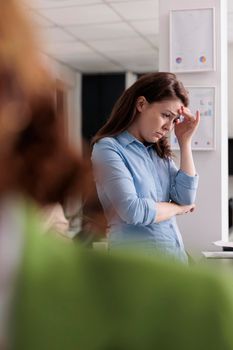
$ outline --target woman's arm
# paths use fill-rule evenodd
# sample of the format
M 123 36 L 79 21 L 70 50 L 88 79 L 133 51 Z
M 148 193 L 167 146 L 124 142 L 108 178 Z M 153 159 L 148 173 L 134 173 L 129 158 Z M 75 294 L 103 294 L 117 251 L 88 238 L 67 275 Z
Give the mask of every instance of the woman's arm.
M 169 169 L 171 185 L 170 194 L 170 198 L 175 202 L 181 205 L 189 205 L 193 203 L 195 199 L 198 182 L 198 178 L 195 167 L 192 154 L 191 145 L 192 138 L 198 126 L 200 119 L 200 115 L 199 111 L 196 112 L 196 116 L 193 116 L 188 108 L 182 108 L 180 109 L 179 113 L 183 116 L 184 120 L 182 122 L 178 122 L 175 126 L 175 132 L 180 148 L 180 170 L 178 171 L 173 161 L 169 161 Z
M 189 142 L 182 144 L 180 147 L 180 169 L 184 172 L 190 176 L 194 176 L 196 175 L 196 171 L 194 163 L 193 158 L 191 147 L 191 142 Z
M 155 222 L 158 223 L 167 220 L 176 215 L 179 215 L 187 213 L 194 211 L 195 206 L 194 204 L 188 205 L 179 205 L 175 203 L 171 202 L 158 202 L 160 203 L 156 203 L 156 215 Z
M 100 140 L 94 147 L 92 155 L 92 160 L 96 182 L 97 182 L 108 198 L 117 214 L 128 224 L 139 225 L 137 224 L 147 225 L 164 221 L 176 215 L 182 214 L 191 211 L 194 206 L 184 206 L 168 202 L 156 202 L 150 198 L 138 197 L 132 176 L 122 158 L 111 141 Z
M 156 208 L 155 206 L 156 202 L 152 198 L 139 197 L 135 188 L 134 180 L 121 155 L 113 142 L 110 138 L 102 140 L 95 144 L 92 154 L 92 161 L 95 179 L 95 180 L 101 191 L 105 194 L 112 205 L 112 208 L 109 208 L 110 212 L 113 209 L 124 222 L 128 224 L 139 225 L 137 224 L 148 225 L 154 222 L 156 215 Z
M 122 158 L 110 140 L 100 140 L 94 147 L 92 157 L 95 179 L 110 201 L 114 209 L 121 219 L 128 224 L 138 225 L 139 224 L 146 225 L 163 221 L 168 219 L 175 215 L 182 214 L 191 210 L 191 207 L 187 206 L 181 206 L 177 204 L 168 202 L 157 203 L 150 198 L 146 198 L 138 197 L 132 176 Z
M 196 176 L 196 171 L 194 163 L 192 154 L 191 145 L 192 138 L 197 128 L 200 121 L 200 112 L 198 111 L 196 112 L 196 116 L 193 116 L 188 108 L 182 107 L 179 112 L 184 118 L 182 122 L 178 122 L 175 126 L 175 132 L 180 148 L 180 169 L 190 176 Z

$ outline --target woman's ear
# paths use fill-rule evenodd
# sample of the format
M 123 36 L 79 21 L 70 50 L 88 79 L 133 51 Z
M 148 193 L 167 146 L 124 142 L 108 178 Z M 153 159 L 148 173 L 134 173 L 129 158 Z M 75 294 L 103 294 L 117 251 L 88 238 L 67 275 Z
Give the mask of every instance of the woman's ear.
M 138 112 L 142 112 L 143 108 L 146 104 L 147 102 L 144 96 L 139 96 L 137 99 L 136 104 L 136 108 Z

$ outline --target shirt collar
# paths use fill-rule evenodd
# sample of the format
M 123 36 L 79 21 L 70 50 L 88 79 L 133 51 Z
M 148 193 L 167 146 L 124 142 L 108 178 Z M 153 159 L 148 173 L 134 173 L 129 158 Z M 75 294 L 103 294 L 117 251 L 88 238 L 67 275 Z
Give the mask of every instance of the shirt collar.
M 125 147 L 127 147 L 130 143 L 135 142 L 142 144 L 141 142 L 126 130 L 125 130 L 116 137 L 120 143 L 121 144 Z
M 120 143 L 121 144 L 125 147 L 126 147 L 130 144 L 134 142 L 138 143 L 139 144 L 145 146 L 143 147 L 149 148 L 153 146 L 153 144 L 146 146 L 143 145 L 143 143 L 136 138 L 130 133 L 126 130 L 124 131 L 116 137 Z

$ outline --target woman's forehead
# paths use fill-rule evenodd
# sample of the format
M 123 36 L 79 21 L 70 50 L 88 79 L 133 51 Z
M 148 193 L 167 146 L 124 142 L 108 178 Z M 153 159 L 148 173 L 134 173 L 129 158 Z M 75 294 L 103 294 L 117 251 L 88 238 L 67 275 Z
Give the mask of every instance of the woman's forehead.
M 160 106 L 164 108 L 168 108 L 173 110 L 177 110 L 176 111 L 181 108 L 182 104 L 183 105 L 181 101 L 177 99 L 178 100 L 167 100 L 159 102 Z

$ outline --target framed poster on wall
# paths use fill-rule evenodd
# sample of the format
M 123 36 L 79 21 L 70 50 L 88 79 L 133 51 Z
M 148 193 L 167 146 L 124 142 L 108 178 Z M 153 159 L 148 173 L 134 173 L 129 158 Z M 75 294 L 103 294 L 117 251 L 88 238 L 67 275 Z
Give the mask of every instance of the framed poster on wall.
M 188 89 L 190 102 L 189 108 L 194 115 L 197 110 L 201 111 L 200 112 L 200 123 L 198 128 L 192 139 L 192 150 L 215 150 L 215 87 L 206 87 L 186 86 L 187 91 Z M 178 150 L 179 148 L 178 142 L 174 132 L 174 130 L 171 134 L 171 148 L 174 150 Z
M 170 71 L 175 72 L 194 72 L 211 71 L 215 70 L 215 21 L 214 8 L 201 8 L 199 9 L 194 9 L 174 10 L 170 11 Z

